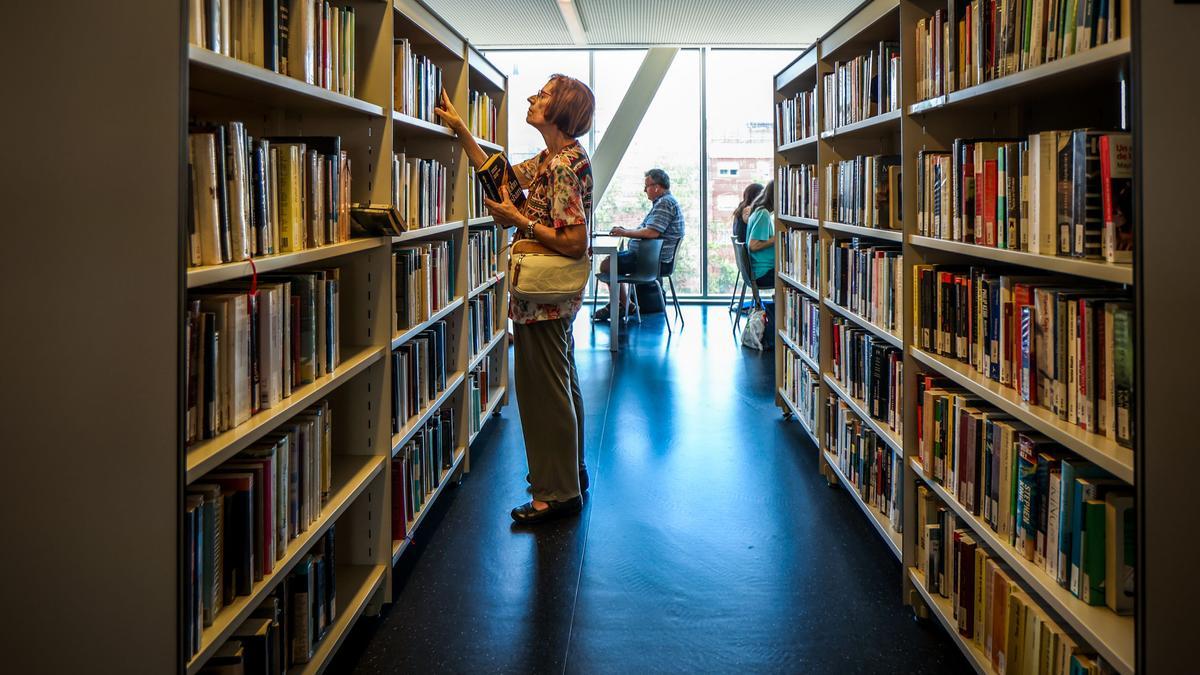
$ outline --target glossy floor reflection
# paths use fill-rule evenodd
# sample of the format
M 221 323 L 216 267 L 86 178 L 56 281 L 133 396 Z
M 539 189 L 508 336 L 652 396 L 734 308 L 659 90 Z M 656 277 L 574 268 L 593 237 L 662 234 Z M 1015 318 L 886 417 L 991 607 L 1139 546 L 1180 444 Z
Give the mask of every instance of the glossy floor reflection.
M 900 567 L 845 492 L 828 488 L 817 472 L 815 449 L 796 423 L 784 421 L 772 402 L 773 357 L 737 347 L 724 307 L 688 307 L 684 331 L 668 335 L 661 314 L 621 332 L 622 352 L 609 353 L 607 326 L 592 328 L 584 316 L 576 323 L 577 361 L 585 391 L 587 450 L 593 485 L 582 516 L 524 532 L 513 527 L 507 511 L 525 499 L 525 459 L 515 403 L 487 425 L 467 480 L 445 494 L 397 570 L 395 603 L 378 618 L 364 618 L 343 646 L 331 672 L 388 673 L 417 671 L 530 673 L 657 672 L 970 672 L 965 662 L 938 625 L 917 623 L 900 601 Z

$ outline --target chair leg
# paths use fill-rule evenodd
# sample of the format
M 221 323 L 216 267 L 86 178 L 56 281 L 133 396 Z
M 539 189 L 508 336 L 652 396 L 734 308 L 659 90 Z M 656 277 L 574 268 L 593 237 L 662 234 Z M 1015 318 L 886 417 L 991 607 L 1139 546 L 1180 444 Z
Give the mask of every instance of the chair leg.
M 656 288 L 659 292 L 664 312 L 664 318 L 665 318 L 669 333 L 674 331 L 672 331 L 671 321 L 666 311 L 667 300 L 665 296 L 665 292 L 661 283 L 661 279 L 655 281 Z
M 637 291 L 638 284 L 630 284 L 629 291 L 632 298 L 638 324 L 641 324 L 642 321 L 640 313 L 640 302 L 638 298 L 638 289 Z
M 742 309 L 745 299 L 745 294 L 747 289 L 745 284 L 743 284 L 740 295 L 738 299 L 737 310 L 736 310 L 734 327 L 735 331 L 740 327 L 740 320 L 742 317 Z
M 682 328 L 685 324 L 673 282 L 673 277 L 667 277 L 672 293 L 672 299 L 675 309 L 676 314 L 678 317 Z M 665 297 L 663 298 L 664 309 L 665 311 Z

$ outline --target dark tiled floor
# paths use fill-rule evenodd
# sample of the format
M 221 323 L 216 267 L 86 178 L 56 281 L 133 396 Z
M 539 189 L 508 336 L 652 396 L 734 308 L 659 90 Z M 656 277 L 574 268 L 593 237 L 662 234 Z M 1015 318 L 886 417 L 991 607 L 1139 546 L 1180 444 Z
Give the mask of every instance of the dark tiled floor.
M 490 423 L 473 458 L 472 472 L 458 489 L 448 490 L 397 570 L 397 599 L 379 618 L 364 618 L 343 646 L 332 672 L 390 673 L 415 671 L 533 673 L 650 671 L 659 672 L 970 672 L 955 647 L 935 623 L 918 624 L 901 602 L 900 567 L 846 493 L 828 488 L 817 472 L 815 449 L 796 423 L 784 421 L 773 404 L 771 356 L 736 347 L 724 308 L 686 308 L 687 327 L 669 339 L 660 315 L 622 335 L 623 352 L 609 353 L 607 325 L 592 329 L 584 316 L 577 324 L 577 361 L 584 387 L 588 460 L 593 485 L 583 516 L 524 532 L 513 527 L 507 510 L 525 500 L 525 459 L 515 404 Z

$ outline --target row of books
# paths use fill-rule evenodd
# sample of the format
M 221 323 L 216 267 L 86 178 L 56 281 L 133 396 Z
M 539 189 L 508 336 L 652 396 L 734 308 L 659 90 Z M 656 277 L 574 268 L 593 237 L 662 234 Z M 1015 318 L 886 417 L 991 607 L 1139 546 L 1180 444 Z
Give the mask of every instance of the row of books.
M 1130 133 L 1080 129 L 1072 131 L 1044 131 L 1019 139 L 956 139 L 950 151 L 921 151 L 918 163 L 918 232 L 924 236 L 1047 255 L 1066 255 L 1124 263 L 1132 262 L 1135 221 L 1132 202 L 1134 150 Z
M 188 0 L 189 43 L 350 97 L 356 95 L 356 10 L 350 6 L 340 7 L 318 0 Z
M 273 573 L 275 563 L 285 557 L 289 543 L 308 530 L 317 519 L 331 491 L 332 413 L 326 400 L 297 415 L 281 427 L 188 486 L 185 510 L 186 579 L 185 600 L 188 655 L 197 653 L 204 627 L 211 626 L 219 611 L 240 596 L 251 595 L 254 583 Z
M 454 246 L 453 241 L 432 241 L 419 244 L 393 247 L 392 255 L 394 272 L 395 330 L 400 332 L 424 322 L 451 302 L 455 297 Z
M 828 245 L 829 289 L 828 299 L 882 329 L 896 335 L 901 333 L 903 273 L 903 258 L 899 245 L 875 245 L 856 238 L 830 241 Z
M 470 230 L 467 243 L 468 249 L 468 284 L 470 288 L 474 289 L 496 277 L 499 272 L 499 238 L 498 233 L 494 227 L 485 227 Z
M 498 102 L 485 92 L 471 91 L 468 108 L 468 128 L 474 136 L 494 143 L 498 142 L 499 122 L 499 113 Z
M 188 444 L 211 438 L 248 421 L 253 414 L 276 406 L 300 387 L 334 371 L 340 363 L 340 272 L 337 268 L 260 276 L 254 281 L 234 282 L 188 294 L 185 317 L 186 365 L 186 437 Z
M 830 335 L 832 376 L 848 394 L 865 404 L 866 412 L 874 419 L 883 423 L 899 435 L 903 433 L 903 351 L 880 339 L 870 332 L 840 316 L 832 316 L 830 323 Z
M 946 8 L 942 7 L 934 11 L 931 16 L 917 20 L 915 28 L 915 43 L 914 60 L 916 83 L 915 98 L 920 101 L 946 94 L 952 89 L 946 85 L 950 77 L 948 64 L 951 42 Z M 963 45 L 960 35 L 960 41 L 953 44 Z
M 816 434 L 820 392 L 820 380 L 816 373 L 805 363 L 801 357 L 790 350 L 784 350 L 783 362 L 784 370 L 782 388 L 785 394 L 799 413 L 803 422 Z
M 410 535 L 414 521 L 424 508 L 431 495 L 446 477 L 446 473 L 453 465 L 458 448 L 456 440 L 457 433 L 453 408 L 447 407 L 436 412 L 430 418 L 396 454 L 391 464 L 392 514 L 392 541 L 402 541 Z
M 393 154 L 393 167 L 391 197 L 408 230 L 413 230 L 445 223 L 449 216 L 449 168 L 436 159 L 419 159 L 402 152 Z
M 844 161 L 832 162 L 825 166 L 825 218 L 832 221 L 865 227 L 897 230 L 901 228 L 901 161 L 899 155 L 872 155 L 855 157 Z
M 828 129 L 859 122 L 881 114 L 897 110 L 900 102 L 899 78 L 900 68 L 900 50 L 898 42 L 886 41 L 879 43 L 878 47 L 847 62 L 835 62 L 833 72 L 823 75 L 822 84 L 824 88 L 823 118 Z
M 994 672 L 1024 675 L 1097 675 L 1110 671 L 1075 634 L 1062 628 L 1014 581 L 1011 573 L 966 529 L 957 527 L 954 514 L 925 485 L 917 485 L 917 521 L 922 533 L 916 538 L 916 558 L 928 592 L 950 599 L 958 632 L 982 651 Z
M 440 95 L 443 89 L 443 71 L 432 59 L 415 52 L 413 44 L 406 38 L 394 40 L 393 51 L 394 63 L 393 102 L 394 108 L 397 112 L 426 121 L 441 124 L 441 120 L 434 114 L 434 109 L 440 105 Z
M 393 367 L 392 372 L 392 433 L 398 435 L 411 419 L 422 414 L 447 387 L 448 334 L 449 328 L 445 320 L 435 323 L 392 352 Z
M 485 359 L 468 374 L 467 381 L 467 392 L 470 423 L 469 427 L 471 434 L 477 434 L 481 429 L 484 422 L 484 414 L 490 404 L 490 398 L 492 394 L 491 383 L 491 359 Z
M 240 261 L 257 256 L 296 251 L 349 240 L 350 236 L 349 200 L 351 183 L 349 154 L 341 148 L 339 137 L 252 137 L 241 121 L 222 124 L 194 124 L 188 135 L 189 194 L 188 265 L 211 265 Z
M 915 342 L 919 348 L 972 365 L 979 374 L 1015 391 L 1022 401 L 1043 407 L 1065 422 L 1132 448 L 1134 421 L 1134 310 L 1128 292 L 1098 285 L 1065 285 L 1057 278 L 998 275 L 983 269 L 918 265 L 913 269 L 918 294 Z
M 488 212 L 484 200 L 485 194 L 478 182 L 476 169 L 472 166 L 468 167 L 469 175 L 467 186 L 467 218 L 472 219 L 481 218 L 487 216 Z
M 840 470 L 850 482 L 864 503 L 878 511 L 886 519 L 891 530 L 897 533 L 903 533 L 903 461 L 836 393 L 830 393 L 825 404 L 825 446 Z
M 317 648 L 338 616 L 335 527 L 331 526 L 292 570 L 287 577 L 249 616 L 207 662 L 199 672 L 205 675 L 229 675 L 233 673 L 249 675 L 283 675 L 293 668 L 311 661 Z
M 820 344 L 820 306 L 818 301 L 789 287 L 784 286 L 785 292 L 783 299 L 783 314 L 781 328 L 788 337 L 816 362 Z
M 473 357 L 483 351 L 497 332 L 497 289 L 493 287 L 468 301 L 469 352 Z
M 776 183 L 779 195 L 779 211 L 781 215 L 816 219 L 818 215 L 819 188 L 815 164 L 810 164 L 779 166 Z
M 1078 457 L 1013 418 L 987 406 L 976 397 L 936 377 L 923 374 L 918 380 L 919 457 L 931 480 L 944 485 L 952 498 L 996 533 L 1021 556 L 1043 569 L 1050 578 L 1089 605 L 1104 605 L 1121 614 L 1132 614 L 1134 602 L 1134 552 L 1135 532 L 1132 488 Z
M 777 145 L 784 145 L 816 136 L 818 128 L 816 88 L 811 90 L 799 92 L 789 99 L 785 99 L 776 104 L 776 113 Z
M 801 230 L 784 228 L 779 231 L 779 245 L 778 256 L 780 260 L 780 269 L 782 273 L 795 279 L 809 288 L 815 290 L 819 284 L 821 272 L 821 253 L 822 247 L 819 233 L 815 230 Z

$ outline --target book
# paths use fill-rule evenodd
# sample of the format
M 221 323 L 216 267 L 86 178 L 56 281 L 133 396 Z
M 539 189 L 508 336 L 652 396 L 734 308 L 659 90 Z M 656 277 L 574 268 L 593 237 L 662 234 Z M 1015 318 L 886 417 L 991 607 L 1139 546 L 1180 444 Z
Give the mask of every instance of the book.
M 1135 218 L 1133 207 L 1133 151 L 1131 135 L 1126 133 L 1110 133 L 1100 136 L 1101 184 L 1103 219 L 1103 257 L 1107 262 L 1132 263 Z
M 1115 491 L 1105 495 L 1105 602 L 1110 609 L 1119 614 L 1127 615 L 1133 613 L 1135 597 L 1136 523 L 1133 495 Z
M 488 199 L 497 202 L 502 201 L 500 185 L 508 185 L 509 198 L 518 209 L 522 208 L 526 198 L 519 180 L 514 170 L 503 153 L 497 153 L 490 156 L 477 170 L 477 175 L 480 185 Z

